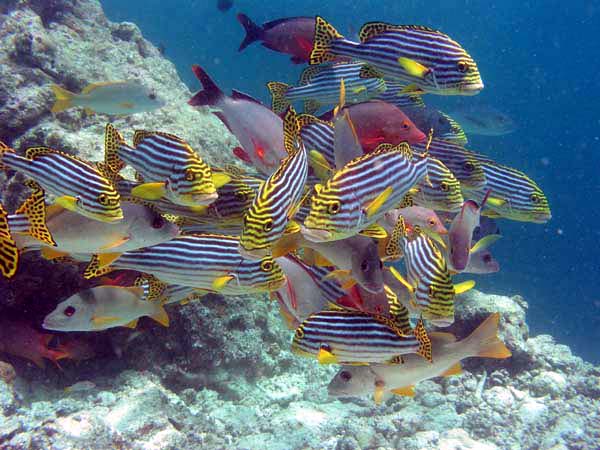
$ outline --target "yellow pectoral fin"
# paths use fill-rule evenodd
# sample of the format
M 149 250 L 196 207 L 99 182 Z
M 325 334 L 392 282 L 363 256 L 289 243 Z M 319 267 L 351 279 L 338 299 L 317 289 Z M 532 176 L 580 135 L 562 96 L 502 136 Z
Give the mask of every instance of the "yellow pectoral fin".
M 379 211 L 383 205 L 392 193 L 394 189 L 390 186 L 389 186 L 381 192 L 365 209 L 366 216 L 369 218 Z
M 367 90 L 368 89 L 364 86 L 358 86 L 353 89 L 353 93 L 355 94 L 359 94 Z
M 145 183 L 137 186 L 132 189 L 131 192 L 133 196 L 148 200 L 157 200 L 163 197 L 166 193 L 165 188 L 165 183 L 157 183 Z
M 415 393 L 414 389 L 414 385 L 411 385 L 399 388 L 398 388 L 391 390 L 391 392 L 397 395 L 403 396 L 414 397 Z
M 474 280 L 468 280 L 454 285 L 454 290 L 456 295 L 461 294 L 468 291 L 473 288 L 476 284 Z
M 359 232 L 359 234 L 376 239 L 385 239 L 388 235 L 386 230 L 381 226 L 376 223 L 366 228 Z
M 91 322 L 97 327 L 109 325 L 121 320 L 121 318 L 120 317 L 112 316 L 96 316 L 91 319 Z
M 334 354 L 329 351 L 322 348 L 320 348 L 317 357 L 318 362 L 321 364 L 335 364 L 340 363 L 338 359 Z
M 412 76 L 423 78 L 427 74 L 430 72 L 430 69 L 418 62 L 414 60 L 404 57 L 399 57 L 397 60 L 399 65 L 408 73 Z
M 417 86 L 413 84 L 412 84 L 403 88 L 399 93 L 403 95 L 408 94 L 420 95 L 426 93 L 422 89 Z
M 230 275 L 227 275 L 216 278 L 213 282 L 212 285 L 212 289 L 217 292 L 223 289 L 234 277 Z
M 487 202 L 489 204 L 492 206 L 494 206 L 499 207 L 507 203 L 506 199 L 503 199 L 495 197 L 488 197 Z
M 481 239 L 471 248 L 470 253 L 472 254 L 487 248 L 489 247 L 499 240 L 502 236 L 498 234 L 491 234 L 486 236 Z
M 321 181 L 325 181 L 329 179 L 333 172 L 333 170 L 329 164 L 326 159 L 319 151 L 315 150 L 311 150 L 308 154 L 309 158 L 309 164 L 312 169 L 314 173 Z
M 339 280 L 344 280 L 349 276 L 351 272 L 350 270 L 336 269 L 324 276 L 325 279 L 328 279 L 335 278 Z
M 55 204 L 56 204 L 70 211 L 75 211 L 77 204 L 77 198 L 76 198 L 72 196 L 60 196 L 62 197 L 57 197 L 55 200 Z
M 300 232 L 301 228 L 299 224 L 295 221 L 291 220 L 289 220 L 284 230 L 284 234 L 294 234 Z
M 131 237 L 127 236 L 124 236 L 100 248 L 100 250 L 107 250 L 118 247 L 119 246 L 129 241 Z
M 458 362 L 452 366 L 445 371 L 442 375 L 442 376 L 447 377 L 455 375 L 459 375 L 463 373 L 462 368 L 460 362 Z
M 410 284 L 393 266 L 390 266 L 389 269 L 393 276 L 404 286 L 405 286 L 410 293 L 414 293 L 415 291 L 415 287 Z
M 219 188 L 228 183 L 231 181 L 231 176 L 225 173 L 221 172 L 213 172 L 212 175 L 212 179 L 213 183 L 216 188 Z

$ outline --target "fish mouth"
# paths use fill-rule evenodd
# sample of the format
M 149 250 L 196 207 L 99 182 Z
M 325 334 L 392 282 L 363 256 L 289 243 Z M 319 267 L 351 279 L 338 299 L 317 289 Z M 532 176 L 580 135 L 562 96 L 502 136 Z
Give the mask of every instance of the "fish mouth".
M 254 260 L 260 260 L 266 257 L 271 255 L 270 249 L 266 248 L 252 249 L 248 249 L 244 248 L 240 243 L 238 249 L 239 254 L 245 259 Z
M 212 193 L 194 193 L 183 195 L 177 196 L 177 201 L 183 205 L 192 207 L 195 206 L 209 205 L 215 201 L 216 201 L 218 197 L 218 192 Z
M 383 283 L 379 284 L 364 284 L 360 283 L 361 287 L 370 293 L 375 294 L 381 293 L 384 290 Z
M 51 321 L 44 320 L 42 324 L 42 327 L 47 330 L 60 331 L 58 328 L 55 327 L 58 325 L 53 325 Z
M 332 233 L 326 230 L 320 229 L 310 228 L 304 227 L 306 226 L 301 226 L 301 232 L 304 237 L 309 240 L 313 242 L 327 242 L 332 240 Z
M 474 83 L 460 86 L 459 89 L 460 94 L 465 95 L 477 95 L 482 89 L 483 91 L 484 86 L 483 82 L 477 82 L 479 83 Z
M 81 214 L 91 219 L 103 222 L 110 223 L 118 222 L 124 219 L 124 216 L 122 211 L 120 211 L 120 212 L 114 215 L 104 215 L 96 213 L 92 213 L 84 212 Z
M 547 222 L 551 220 L 552 216 L 550 212 L 546 213 L 541 213 L 535 214 L 534 213 L 532 222 L 535 223 L 542 224 Z
M 288 281 L 287 282 L 287 277 L 284 276 L 283 278 L 279 280 L 271 281 L 268 283 L 268 290 L 271 291 L 276 291 L 286 286 Z
M 434 326 L 442 328 L 447 327 L 453 324 L 455 320 L 454 317 L 440 317 L 436 318 L 432 318 L 428 320 Z

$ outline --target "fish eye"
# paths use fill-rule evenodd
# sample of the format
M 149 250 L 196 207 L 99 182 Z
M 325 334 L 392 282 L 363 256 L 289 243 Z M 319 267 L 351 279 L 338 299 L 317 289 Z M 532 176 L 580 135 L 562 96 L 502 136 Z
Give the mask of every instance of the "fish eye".
M 196 175 L 192 169 L 187 169 L 185 172 L 185 180 L 188 181 L 194 181 L 196 177 Z
M 433 220 L 432 218 L 428 220 L 428 224 L 432 227 L 435 226 L 436 223 L 434 219 Z
M 304 332 L 302 328 L 300 326 L 298 329 L 297 327 L 295 334 L 296 338 L 300 339 L 304 338 Z
M 242 192 L 236 192 L 235 195 L 234 195 L 237 200 L 242 202 L 246 200 L 246 193 Z
M 163 227 L 165 223 L 165 222 L 164 218 L 160 215 L 156 215 L 154 219 L 153 218 L 152 227 L 155 229 L 159 229 Z
M 340 377 L 343 381 L 347 382 L 351 380 L 352 376 L 352 375 L 349 371 L 343 370 L 345 371 L 340 372 Z
M 408 130 L 410 127 L 409 123 L 407 121 L 403 121 L 401 125 L 401 126 L 403 130 Z
M 157 97 L 156 94 L 152 93 L 151 92 L 148 96 L 148 98 L 152 100 L 156 100 Z
M 367 272 L 369 269 L 369 265 L 368 261 L 362 261 L 361 264 L 360 268 L 362 272 Z
M 100 194 L 98 197 L 98 202 L 102 205 L 108 205 L 109 201 L 109 199 L 107 195 L 105 194 Z
M 534 203 L 538 204 L 541 203 L 542 199 L 537 193 L 532 193 L 530 196 L 530 200 Z
M 328 205 L 328 212 L 331 214 L 337 214 L 340 210 L 341 205 L 339 201 L 334 201 Z
M 443 182 L 439 184 L 442 191 L 447 192 L 449 191 L 449 186 L 447 182 Z
M 68 306 L 63 312 L 65 316 L 69 317 L 73 316 L 73 315 L 76 311 L 76 309 L 72 306 Z
M 457 69 L 461 72 L 463 73 L 467 71 L 468 67 L 468 64 L 464 61 L 459 61 L 457 64 Z
M 468 161 L 464 163 L 464 169 L 468 171 L 468 172 L 472 172 L 475 168 L 475 167 L 473 163 L 474 162 Z
M 263 228 L 264 231 L 267 232 L 271 231 L 273 227 L 273 221 L 271 218 L 264 223 Z
M 261 270 L 265 272 L 269 272 L 272 271 L 273 267 L 273 262 L 269 260 L 267 260 L 262 262 L 261 263 Z

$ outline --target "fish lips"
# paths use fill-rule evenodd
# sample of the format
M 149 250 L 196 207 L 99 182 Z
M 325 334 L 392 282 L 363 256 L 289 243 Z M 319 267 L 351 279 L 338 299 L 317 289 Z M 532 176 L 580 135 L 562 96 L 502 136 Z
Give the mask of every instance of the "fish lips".
M 479 83 L 474 83 L 470 84 L 462 85 L 458 89 L 461 95 L 477 95 L 484 88 L 484 84 L 481 82 Z
M 327 242 L 332 240 L 332 233 L 326 230 L 313 228 L 309 228 L 301 225 L 301 232 L 304 237 L 308 240 L 314 242 Z
M 218 192 L 212 193 L 195 193 L 187 194 L 182 196 L 178 196 L 175 200 L 185 206 L 198 206 L 209 205 L 215 201 L 216 201 L 218 197 Z
M 240 244 L 238 247 L 238 251 L 241 256 L 245 259 L 254 260 L 260 260 L 266 257 L 271 256 L 271 252 L 269 248 L 246 249 Z

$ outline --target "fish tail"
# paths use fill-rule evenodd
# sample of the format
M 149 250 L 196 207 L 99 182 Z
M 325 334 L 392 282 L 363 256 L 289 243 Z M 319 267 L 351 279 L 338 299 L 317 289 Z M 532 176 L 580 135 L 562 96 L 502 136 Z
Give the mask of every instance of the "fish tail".
M 0 202 L 0 273 L 7 278 L 11 278 L 16 272 L 18 265 L 19 253 L 15 242 L 10 232 L 8 221 L 8 216 L 2 204 Z
M 6 165 L 2 163 L 3 158 L 6 153 L 12 153 L 16 152 L 10 147 L 6 144 L 4 142 L 0 141 L 0 170 L 5 170 L 7 169 Z
M 16 214 L 21 214 L 25 216 L 29 225 L 27 233 L 34 238 L 48 245 L 55 247 L 57 245 L 46 223 L 46 216 L 45 193 L 39 186 L 33 188 L 31 195 L 26 199 L 16 212 Z
M 470 334 L 464 341 L 467 348 L 471 350 L 470 353 L 474 356 L 502 359 L 512 356 L 511 352 L 498 337 L 498 329 L 500 313 L 493 313 Z
M 194 106 L 199 106 L 214 105 L 223 95 L 223 93 L 213 80 L 209 76 L 199 65 L 193 65 L 192 70 L 203 86 L 203 90 L 195 94 L 188 102 L 189 105 Z
M 280 82 L 268 82 L 267 86 L 272 96 L 272 109 L 276 114 L 280 114 L 287 110 L 291 103 L 286 99 L 286 95 L 290 88 L 288 84 Z
M 330 61 L 334 61 L 337 57 L 331 53 L 331 46 L 332 42 L 339 39 L 343 39 L 343 36 L 330 24 L 326 20 L 319 16 L 316 17 L 315 27 L 314 44 L 311 52 L 309 61 L 311 65 L 320 64 Z
M 57 113 L 67 109 L 73 106 L 73 98 L 77 95 L 55 84 L 52 84 L 51 88 L 56 98 L 56 100 L 51 110 L 52 113 Z
M 237 14 L 237 19 L 244 28 L 246 33 L 246 35 L 244 39 L 240 45 L 238 51 L 241 51 L 247 47 L 247 46 L 256 41 L 262 39 L 264 32 L 263 28 L 258 25 L 252 21 L 249 17 L 242 13 Z

